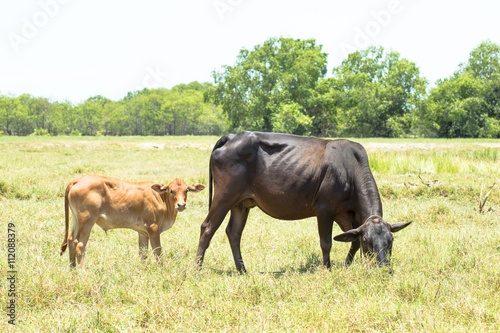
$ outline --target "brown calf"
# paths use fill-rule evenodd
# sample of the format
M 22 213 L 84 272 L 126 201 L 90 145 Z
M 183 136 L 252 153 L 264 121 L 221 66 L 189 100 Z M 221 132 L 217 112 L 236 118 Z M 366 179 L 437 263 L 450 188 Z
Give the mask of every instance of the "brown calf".
M 129 182 L 109 177 L 95 176 L 85 176 L 70 182 L 66 189 L 65 196 L 65 237 L 61 247 L 61 256 L 65 251 L 68 245 L 71 266 L 75 267 L 77 262 L 82 269 L 86 245 L 90 235 L 92 227 L 97 223 L 104 231 L 117 228 L 128 228 L 137 231 L 139 235 L 139 246 L 142 259 L 145 259 L 149 240 L 157 259 L 161 253 L 160 234 L 171 227 L 174 223 L 178 212 L 182 211 L 186 208 L 187 192 L 197 193 L 206 187 L 201 184 L 193 184 L 189 187 L 182 179 L 175 179 L 166 186 L 162 184 L 151 182 Z M 69 219 L 69 209 L 71 209 L 73 220 L 73 232 L 68 237 Z

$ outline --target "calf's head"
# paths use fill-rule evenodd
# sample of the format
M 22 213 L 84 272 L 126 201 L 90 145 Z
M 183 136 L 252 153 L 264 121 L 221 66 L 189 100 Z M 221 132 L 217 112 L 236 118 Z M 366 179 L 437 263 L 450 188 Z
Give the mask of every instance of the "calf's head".
M 186 209 L 187 194 L 190 192 L 196 193 L 205 189 L 204 185 L 196 183 L 189 186 L 182 180 L 177 178 L 172 181 L 166 186 L 162 184 L 153 184 L 151 187 L 152 189 L 161 194 L 167 193 L 167 201 L 172 202 L 175 209 L 180 212 Z
M 348 231 L 334 237 L 334 240 L 344 242 L 352 242 L 360 239 L 363 253 L 375 257 L 379 266 L 385 265 L 389 265 L 392 251 L 393 240 L 394 238 L 392 234 L 403 229 L 413 222 L 390 224 L 384 221 L 379 217 L 371 217 L 359 227 Z

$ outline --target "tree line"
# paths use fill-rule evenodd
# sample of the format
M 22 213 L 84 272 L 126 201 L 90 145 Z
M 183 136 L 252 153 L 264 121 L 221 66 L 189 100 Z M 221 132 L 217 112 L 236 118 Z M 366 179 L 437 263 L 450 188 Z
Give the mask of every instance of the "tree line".
M 77 105 L 73 105 L 69 102 L 51 102 L 45 98 L 23 95 L 16 97 L 0 96 L 0 130 L 9 135 L 114 135 L 118 136 L 127 135 L 218 135 L 227 132 L 228 126 L 227 118 L 222 112 L 221 108 L 213 104 L 204 102 L 203 92 L 210 84 L 203 84 L 196 82 L 188 84 L 182 84 L 170 89 L 144 89 L 140 91 L 130 92 L 122 100 L 113 101 L 101 96 L 94 96 Z
M 100 96 L 94 96 L 77 105 L 67 102 L 52 102 L 45 98 L 27 95 L 13 96 L 0 95 L 0 130 L 5 135 L 215 135 L 245 130 L 268 131 L 327 137 L 399 137 L 416 136 L 453 138 L 460 137 L 500 137 L 500 46 L 487 40 L 471 51 L 468 61 L 460 65 L 451 77 L 438 80 L 435 87 L 429 89 L 429 83 L 420 73 L 416 64 L 402 57 L 395 51 L 386 52 L 382 47 L 373 47 L 352 53 L 327 77 L 327 55 L 314 39 L 271 38 L 251 50 L 241 49 L 234 65 L 227 65 L 213 72 L 214 84 L 194 82 L 176 86 L 171 89 L 146 89 L 129 93 L 120 101 L 113 101 Z

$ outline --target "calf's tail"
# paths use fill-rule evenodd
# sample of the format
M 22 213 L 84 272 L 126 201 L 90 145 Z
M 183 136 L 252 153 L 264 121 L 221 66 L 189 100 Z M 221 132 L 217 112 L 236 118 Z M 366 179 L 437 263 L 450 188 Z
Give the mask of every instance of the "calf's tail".
M 65 234 L 63 242 L 61 246 L 60 255 L 63 255 L 66 249 L 68 244 L 69 224 L 69 202 L 68 195 L 69 197 L 69 192 L 73 186 L 77 183 L 77 180 L 72 180 L 68 185 L 65 192 Z

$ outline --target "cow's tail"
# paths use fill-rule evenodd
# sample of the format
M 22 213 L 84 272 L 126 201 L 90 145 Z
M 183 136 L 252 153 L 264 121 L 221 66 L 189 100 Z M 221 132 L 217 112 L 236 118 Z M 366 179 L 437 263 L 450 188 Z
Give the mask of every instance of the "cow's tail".
M 73 186 L 77 183 L 77 180 L 72 180 L 68 185 L 65 192 L 65 234 L 63 242 L 61 246 L 60 255 L 63 255 L 66 249 L 68 244 L 69 224 L 69 202 L 68 195 L 69 197 L 69 192 Z
M 213 182 L 212 169 L 212 156 L 210 157 L 209 168 L 209 212 L 212 204 Z
M 213 184 L 212 165 L 213 167 L 213 154 L 215 150 L 222 147 L 223 146 L 230 140 L 234 137 L 234 134 L 227 134 L 229 135 L 225 135 L 218 140 L 216 144 L 215 144 L 210 157 L 209 168 L 209 211 L 210 209 L 212 204 Z

